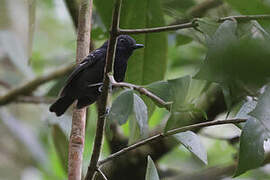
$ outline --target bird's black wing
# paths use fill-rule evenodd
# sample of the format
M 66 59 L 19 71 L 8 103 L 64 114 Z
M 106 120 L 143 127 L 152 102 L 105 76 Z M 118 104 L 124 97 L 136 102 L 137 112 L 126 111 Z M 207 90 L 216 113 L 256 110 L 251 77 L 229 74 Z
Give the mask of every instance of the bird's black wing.
M 105 58 L 106 50 L 100 50 L 98 49 L 92 52 L 76 66 L 72 73 L 71 73 L 66 81 L 65 85 L 61 91 L 60 94 L 60 96 L 64 96 L 66 92 L 67 89 L 71 86 L 72 86 L 74 80 L 78 79 L 78 77 L 80 77 L 81 72 L 85 69 L 89 67 L 94 65 L 95 63 L 103 58 Z

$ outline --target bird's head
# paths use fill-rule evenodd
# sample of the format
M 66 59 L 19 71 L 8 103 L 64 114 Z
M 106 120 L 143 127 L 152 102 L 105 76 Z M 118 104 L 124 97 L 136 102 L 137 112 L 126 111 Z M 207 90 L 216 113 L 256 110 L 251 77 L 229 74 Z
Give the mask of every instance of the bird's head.
M 136 41 L 131 37 L 127 35 L 120 35 L 119 37 L 118 35 L 117 45 L 117 49 L 121 50 L 125 50 L 132 51 L 136 49 L 138 49 L 144 47 L 144 45 L 142 44 L 136 44 Z
M 131 36 L 127 35 L 120 35 L 119 37 L 118 35 L 117 44 L 117 50 L 130 52 L 130 54 L 133 50 L 138 49 L 144 47 L 144 45 L 142 44 L 136 44 L 136 42 Z M 105 48 L 109 47 L 108 46 L 108 41 L 106 41 L 103 45 L 102 47 Z

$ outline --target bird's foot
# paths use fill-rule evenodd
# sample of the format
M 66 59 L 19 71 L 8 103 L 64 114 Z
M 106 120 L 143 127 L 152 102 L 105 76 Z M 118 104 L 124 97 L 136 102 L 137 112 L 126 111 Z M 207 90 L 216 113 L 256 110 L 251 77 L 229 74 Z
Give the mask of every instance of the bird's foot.
M 104 118 L 108 116 L 110 111 L 110 108 L 108 107 L 107 106 L 105 112 L 102 116 L 101 114 L 101 118 Z

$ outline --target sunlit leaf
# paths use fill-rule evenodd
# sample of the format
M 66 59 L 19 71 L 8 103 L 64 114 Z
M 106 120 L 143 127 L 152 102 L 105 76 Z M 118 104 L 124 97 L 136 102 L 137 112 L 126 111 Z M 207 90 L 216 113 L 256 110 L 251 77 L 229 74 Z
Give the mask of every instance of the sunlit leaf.
M 264 157 L 264 137 L 265 139 L 264 133 L 264 129 L 260 123 L 254 118 L 249 118 L 244 127 L 241 134 L 240 141 L 240 146 L 238 164 L 234 177 L 238 176 L 251 169 L 253 169 L 259 167 L 263 163 Z
M 147 159 L 148 159 L 148 160 L 146 172 L 145 180 L 159 180 L 159 176 L 157 170 L 155 166 L 155 164 L 149 155 Z
M 199 137 L 193 132 L 191 131 L 188 131 L 180 133 L 174 135 L 175 138 L 192 153 L 202 161 L 203 163 L 207 164 L 207 154 L 206 150 L 200 141 Z
M 248 119 L 252 117 L 249 115 L 248 114 L 255 109 L 255 108 L 257 104 L 257 102 L 252 100 L 250 101 L 248 101 L 242 105 L 242 106 L 236 115 L 235 118 L 244 119 Z

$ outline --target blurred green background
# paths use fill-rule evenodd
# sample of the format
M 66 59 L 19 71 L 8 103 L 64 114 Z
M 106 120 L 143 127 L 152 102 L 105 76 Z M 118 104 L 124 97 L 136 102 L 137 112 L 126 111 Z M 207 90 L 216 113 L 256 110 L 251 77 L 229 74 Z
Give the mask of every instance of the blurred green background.
M 269 40 L 270 20 L 238 24 L 233 33 L 240 41 L 231 41 L 230 31 L 233 27 L 219 35 L 214 33 L 220 24 L 214 21 L 220 17 L 245 14 L 270 14 L 270 1 L 218 0 L 141 0 L 135 1 L 123 0 L 120 28 L 143 28 L 188 22 L 194 17 L 204 17 L 199 23 L 199 30 L 204 32 L 207 36 L 195 29 L 186 29 L 170 32 L 133 36 L 138 43 L 146 44 L 144 50 L 136 52 L 129 61 L 126 81 L 140 85 L 145 85 L 158 81 L 172 79 L 197 74 L 196 80 L 192 80 L 192 85 L 185 89 L 189 92 L 186 104 L 192 104 L 201 108 L 207 113 L 208 119 L 215 118 L 225 119 L 229 109 L 231 118 L 238 111 L 243 99 L 242 93 L 244 89 L 239 88 L 239 81 L 253 91 L 257 91 L 269 78 L 269 60 L 269 43 L 264 43 L 260 48 L 260 40 L 248 44 L 250 36 Z M 72 15 L 67 7 L 67 0 L 0 0 L 0 97 L 14 88 L 45 74 L 50 74 L 58 69 L 75 63 L 76 51 L 76 28 L 72 19 Z M 0 179 L 7 180 L 46 180 L 67 179 L 67 165 L 68 141 L 71 124 L 71 110 L 59 118 L 47 110 L 52 98 L 56 97 L 64 81 L 64 76 L 44 84 L 31 94 L 26 94 L 21 98 L 0 107 Z M 230 167 L 236 160 L 239 144 L 237 140 L 236 144 L 232 139 L 240 137 L 241 130 L 232 124 L 222 126 L 205 128 L 198 133 L 202 143 L 206 147 L 208 158 L 208 166 L 204 165 L 193 155 L 183 147 L 176 146 L 165 153 L 157 160 L 161 179 L 209 179 L 206 174 L 217 179 L 230 179 L 233 171 Z M 195 118 L 199 114 L 194 107 L 188 106 L 191 111 L 183 115 L 181 123 L 174 121 L 177 115 L 173 116 L 163 108 L 156 107 L 150 100 L 144 97 L 148 110 L 150 131 L 164 126 L 169 118 L 172 124 L 166 126 L 170 128 L 205 121 L 205 118 Z M 94 0 L 92 29 L 91 36 L 92 45 L 97 49 L 108 37 L 108 29 L 111 18 L 112 1 L 106 0 Z M 84 155 L 83 173 L 85 174 L 90 159 L 95 131 L 97 116 L 95 104 L 88 107 L 88 114 Z M 270 178 L 270 166 L 266 165 L 260 168 L 248 172 L 234 179 L 248 179 L 261 180 Z M 130 124 L 126 123 L 121 128 L 125 135 L 130 136 L 130 143 L 137 140 L 138 134 L 132 134 L 129 129 Z M 110 154 L 110 144 L 105 140 L 101 159 Z M 222 88 L 217 88 L 217 84 L 223 88 L 223 92 L 230 88 L 230 97 L 219 97 Z M 216 65 L 211 59 L 219 59 L 223 63 Z M 263 63 L 254 67 L 254 59 Z M 38 97 L 38 102 L 28 98 L 33 96 Z M 265 151 L 269 150 L 269 145 L 265 144 Z M 244 61 L 237 61 L 231 57 L 235 57 Z M 204 79 L 215 83 L 206 83 Z M 229 23 L 223 26 L 234 26 Z M 223 51 L 226 46 L 231 47 Z M 73 0 L 78 5 L 79 1 Z M 242 70 L 238 69 L 246 65 Z M 177 89 L 181 93 L 185 91 Z M 208 35 L 212 40 L 207 39 Z

